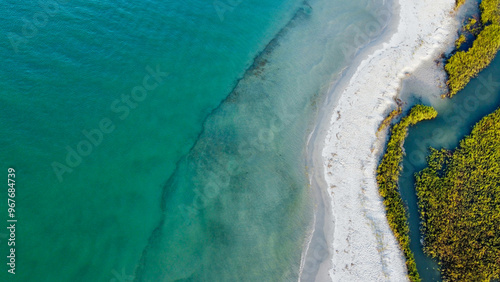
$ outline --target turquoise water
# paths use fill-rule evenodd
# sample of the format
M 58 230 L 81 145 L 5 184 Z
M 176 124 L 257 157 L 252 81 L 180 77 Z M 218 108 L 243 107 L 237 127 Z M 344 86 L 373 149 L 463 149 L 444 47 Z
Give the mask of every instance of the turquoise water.
M 192 0 L 183 2 L 165 1 L 86 1 L 8 2 L 2 13 L 0 51 L 3 63 L 0 69 L 0 124 L 3 130 L 0 140 L 0 159 L 6 178 L 8 166 L 16 169 L 16 276 L 8 275 L 6 266 L 0 273 L 0 281 L 272 281 L 289 281 L 298 279 L 301 252 L 312 217 L 312 204 L 304 164 L 304 147 L 314 116 L 328 86 L 351 61 L 356 50 L 378 35 L 387 16 L 381 1 L 265 1 L 255 0 L 218 2 Z M 7 255 L 6 233 L 0 233 L 0 250 Z M 6 200 L 1 200 L 0 207 L 7 219 Z
M 500 60 L 497 56 L 490 66 L 486 69 L 476 78 L 471 81 L 467 87 L 451 99 L 431 102 L 438 112 L 437 119 L 420 123 L 410 129 L 404 146 L 406 154 L 403 160 L 403 171 L 399 183 L 403 199 L 408 204 L 411 242 L 411 248 L 415 255 L 418 271 L 423 281 L 441 281 L 437 263 L 423 253 L 420 241 L 421 237 L 419 230 L 420 222 L 417 205 L 417 199 L 414 186 L 415 182 L 414 173 L 418 172 L 426 167 L 426 158 L 429 154 L 428 147 L 438 148 L 445 148 L 451 150 L 456 148 L 461 140 L 471 132 L 473 126 L 485 116 L 496 110 L 500 105 L 500 81 L 497 76 L 500 71 Z

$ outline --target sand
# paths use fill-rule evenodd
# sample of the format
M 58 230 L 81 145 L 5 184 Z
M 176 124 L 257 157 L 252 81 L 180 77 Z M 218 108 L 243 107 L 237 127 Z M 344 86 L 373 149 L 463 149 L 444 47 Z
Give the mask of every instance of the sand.
M 384 206 L 376 184 L 376 169 L 382 156 L 388 131 L 377 133 L 378 127 L 387 114 L 395 108 L 402 80 L 408 77 L 423 63 L 435 59 L 453 44 L 458 26 L 453 10 L 455 0 L 400 0 L 393 3 L 393 16 L 383 35 L 363 49 L 356 57 L 357 61 L 329 91 L 317 124 L 309 139 L 307 150 L 311 186 L 316 200 L 316 216 L 313 230 L 303 256 L 301 281 L 408 281 L 404 257 L 386 219 Z M 435 84 L 443 84 L 443 74 L 430 74 L 438 78 Z M 434 68 L 429 72 L 442 72 L 442 68 Z

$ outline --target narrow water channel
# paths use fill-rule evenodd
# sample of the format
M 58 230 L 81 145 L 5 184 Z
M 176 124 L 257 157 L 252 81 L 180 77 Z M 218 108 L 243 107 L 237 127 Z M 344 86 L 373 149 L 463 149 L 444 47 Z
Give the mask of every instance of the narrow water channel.
M 438 118 L 420 123 L 410 129 L 404 147 L 406 154 L 403 160 L 403 171 L 399 181 L 399 185 L 402 197 L 408 207 L 410 228 L 411 248 L 415 255 L 418 270 L 423 282 L 430 281 L 441 281 L 437 262 L 424 254 L 421 241 L 422 237 L 420 233 L 420 221 L 417 203 L 414 174 L 426 167 L 426 158 L 429 153 L 429 147 L 452 149 L 456 148 L 461 140 L 471 132 L 473 126 L 486 115 L 491 113 L 500 106 L 500 58 L 497 56 L 490 66 L 482 72 L 477 78 L 473 79 L 465 89 L 460 92 L 452 99 L 448 99 L 432 102 L 432 106 L 438 111 Z

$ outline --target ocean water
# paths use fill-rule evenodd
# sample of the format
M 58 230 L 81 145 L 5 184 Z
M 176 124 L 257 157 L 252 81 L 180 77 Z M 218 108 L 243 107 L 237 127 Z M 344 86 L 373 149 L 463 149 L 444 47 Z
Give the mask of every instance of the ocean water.
M 0 281 L 296 281 L 299 277 L 301 253 L 311 224 L 313 209 L 304 162 L 304 149 L 308 132 L 327 89 L 354 57 L 357 50 L 378 36 L 388 18 L 387 5 L 384 0 L 326 1 L 199 1 L 6 1 L 2 8 L 0 51 L 0 125 L 3 130 L 0 140 L 0 162 L 7 178 L 7 167 L 16 169 L 16 275 L 8 274 L 5 262 L 0 275 Z M 9 254 L 6 229 L 2 227 L 0 249 L 4 258 Z M 7 223 L 6 186 L 0 206 Z
M 439 112 L 436 119 L 420 123 L 410 129 L 404 147 L 406 154 L 403 160 L 403 170 L 399 183 L 403 200 L 407 203 L 409 214 L 411 248 L 414 253 L 418 271 L 423 281 L 441 281 L 437 263 L 425 254 L 422 249 L 420 229 L 420 222 L 415 189 L 415 173 L 419 172 L 427 166 L 426 159 L 429 153 L 429 146 L 438 149 L 444 148 L 450 150 L 455 149 L 463 138 L 470 133 L 474 125 L 487 115 L 495 111 L 500 105 L 500 82 L 498 74 L 500 70 L 500 60 L 497 56 L 490 66 L 480 73 L 478 77 L 472 80 L 467 87 L 451 99 L 435 100 L 429 103 Z

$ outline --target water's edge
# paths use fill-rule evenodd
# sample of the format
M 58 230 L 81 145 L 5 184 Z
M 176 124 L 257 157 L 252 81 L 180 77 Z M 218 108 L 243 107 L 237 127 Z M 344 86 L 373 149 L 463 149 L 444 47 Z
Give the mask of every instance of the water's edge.
M 329 272 L 332 268 L 332 249 L 335 227 L 331 197 L 328 192 L 328 185 L 325 178 L 322 151 L 325 145 L 326 137 L 335 108 L 341 96 L 343 90 L 349 83 L 361 63 L 377 50 L 397 32 L 400 8 L 399 3 L 389 0 L 385 5 L 391 12 L 379 36 L 373 39 L 357 50 L 353 62 L 342 71 L 341 75 L 337 80 L 332 82 L 322 102 L 306 145 L 306 153 L 305 166 L 307 167 L 309 183 L 311 187 L 315 203 L 314 222 L 308 240 L 305 245 L 302 257 L 300 281 L 332 281 Z

